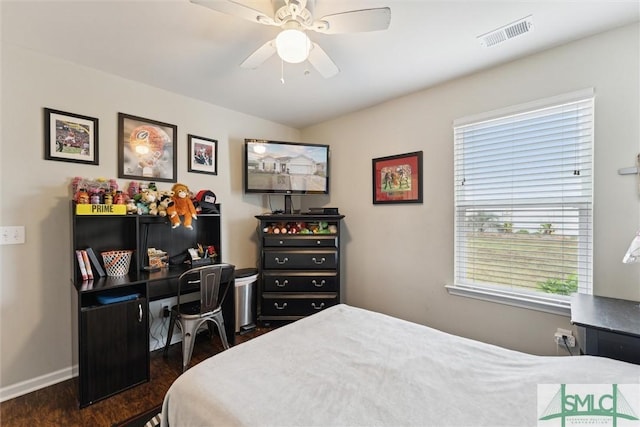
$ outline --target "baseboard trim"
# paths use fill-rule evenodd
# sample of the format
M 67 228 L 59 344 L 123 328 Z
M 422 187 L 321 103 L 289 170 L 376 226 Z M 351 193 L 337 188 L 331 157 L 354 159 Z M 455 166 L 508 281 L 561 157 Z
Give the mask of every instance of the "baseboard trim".
M 46 387 L 72 378 L 78 376 L 78 365 L 66 368 L 31 379 L 5 387 L 0 388 L 0 403 Z M 162 341 L 154 338 L 154 342 L 150 340 L 150 346 L 149 351 L 155 351 L 164 348 L 166 338 L 161 335 Z M 182 341 L 179 330 L 173 333 L 172 344 L 178 343 Z M 206 329 L 206 324 L 203 328 Z
M 5 387 L 0 388 L 0 403 L 49 386 L 72 378 L 78 375 L 78 365 L 73 366 L 50 373 L 31 379 L 24 381 Z

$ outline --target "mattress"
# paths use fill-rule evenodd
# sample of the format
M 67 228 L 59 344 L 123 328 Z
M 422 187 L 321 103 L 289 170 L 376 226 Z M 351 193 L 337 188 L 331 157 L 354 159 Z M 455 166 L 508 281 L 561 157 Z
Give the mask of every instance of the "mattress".
M 589 356 L 535 356 L 448 334 L 441 331 L 378 313 L 341 304 L 277 329 L 218 354 L 191 368 L 177 379 L 166 394 L 162 411 L 162 426 L 395 426 L 536 426 L 540 417 L 539 384 L 639 384 L 640 366 L 614 360 Z

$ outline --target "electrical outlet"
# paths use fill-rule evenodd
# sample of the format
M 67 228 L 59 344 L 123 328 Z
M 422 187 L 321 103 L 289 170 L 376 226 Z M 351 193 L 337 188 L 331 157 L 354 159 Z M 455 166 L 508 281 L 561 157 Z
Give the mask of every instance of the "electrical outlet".
M 162 308 L 162 317 L 164 317 L 165 318 L 170 316 L 170 310 L 168 305 L 164 305 Z
M 25 244 L 25 226 L 4 226 L 0 228 L 0 244 L 4 245 L 13 244 Z
M 554 334 L 554 338 L 557 345 L 561 345 L 564 346 L 565 341 L 564 337 L 566 337 L 566 345 L 569 347 L 575 347 L 575 338 L 571 333 L 571 331 L 568 331 L 571 334 L 567 334 L 562 332 L 557 332 Z M 567 330 L 563 331 L 567 332 Z

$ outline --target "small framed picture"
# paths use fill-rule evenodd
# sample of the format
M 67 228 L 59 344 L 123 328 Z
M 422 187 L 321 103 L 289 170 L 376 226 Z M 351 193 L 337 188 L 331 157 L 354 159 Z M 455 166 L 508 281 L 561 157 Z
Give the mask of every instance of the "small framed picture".
M 372 159 L 373 183 L 373 204 L 379 204 L 408 203 L 423 203 L 422 176 L 422 151 L 379 158 Z
M 177 132 L 177 126 L 149 119 L 118 113 L 118 177 L 149 181 L 172 182 L 177 182 L 177 146 L 176 142 Z
M 203 173 L 208 174 L 217 175 L 217 140 L 197 136 L 188 134 L 188 156 L 189 160 L 188 167 L 189 172 Z
M 86 116 L 45 108 L 44 113 L 44 130 L 45 160 L 52 160 L 99 165 L 98 137 L 98 119 Z

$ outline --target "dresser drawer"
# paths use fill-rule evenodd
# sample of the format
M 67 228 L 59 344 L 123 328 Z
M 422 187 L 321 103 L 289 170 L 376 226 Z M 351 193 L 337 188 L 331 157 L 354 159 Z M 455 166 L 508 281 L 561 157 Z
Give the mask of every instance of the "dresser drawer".
M 338 292 L 338 278 L 336 272 L 279 272 L 269 271 L 263 273 L 263 292 Z
M 263 241 L 263 247 L 321 247 L 323 248 L 328 247 L 337 247 L 338 243 L 338 237 L 334 235 L 292 235 L 283 234 L 279 235 L 272 235 L 264 236 Z
M 310 294 L 290 296 L 281 294 L 263 294 L 261 304 L 262 316 L 307 316 L 334 305 L 338 304 L 338 298 L 336 293 L 326 294 Z
M 337 250 L 309 250 L 265 249 L 263 252 L 263 269 L 291 269 L 314 270 L 336 269 L 338 256 Z

